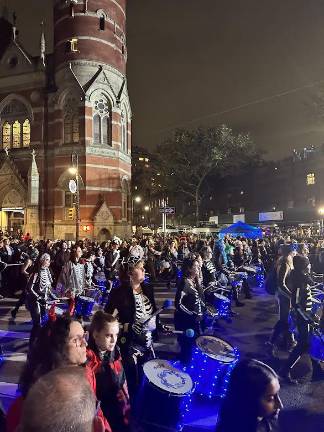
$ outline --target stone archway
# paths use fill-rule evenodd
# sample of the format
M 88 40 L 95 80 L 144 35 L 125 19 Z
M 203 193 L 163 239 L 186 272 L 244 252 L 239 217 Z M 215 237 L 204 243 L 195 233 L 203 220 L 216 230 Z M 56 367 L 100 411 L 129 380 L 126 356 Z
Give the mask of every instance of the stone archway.
M 111 234 L 109 230 L 105 228 L 102 228 L 97 235 L 97 240 L 100 244 L 101 243 L 105 241 L 110 240 L 112 238 Z
M 112 213 L 109 208 L 105 202 L 103 202 L 97 213 L 94 218 L 94 237 L 98 239 L 99 239 L 99 235 L 109 235 L 108 239 L 111 238 L 112 234 L 114 234 L 114 219 Z

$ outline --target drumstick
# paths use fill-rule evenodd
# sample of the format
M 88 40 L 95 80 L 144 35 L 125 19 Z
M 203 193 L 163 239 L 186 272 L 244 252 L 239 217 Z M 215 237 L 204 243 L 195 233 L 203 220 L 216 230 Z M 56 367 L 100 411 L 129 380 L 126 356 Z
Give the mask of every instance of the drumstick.
M 149 322 L 149 321 L 160 313 L 165 309 L 170 308 L 173 304 L 172 300 L 168 299 L 166 299 L 163 304 L 161 308 L 160 308 L 152 314 L 153 315 L 142 323 L 143 326 Z

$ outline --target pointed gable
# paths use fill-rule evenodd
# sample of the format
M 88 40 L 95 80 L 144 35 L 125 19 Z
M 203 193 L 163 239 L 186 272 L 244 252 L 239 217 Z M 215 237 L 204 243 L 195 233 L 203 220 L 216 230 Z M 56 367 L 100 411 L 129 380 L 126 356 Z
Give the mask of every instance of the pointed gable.
M 106 203 L 107 202 L 103 202 L 97 213 L 94 218 L 95 223 L 100 224 L 104 224 L 106 225 L 113 224 L 114 220 L 113 216 L 109 208 Z
M 0 76 L 16 75 L 35 71 L 34 63 L 32 58 L 24 49 L 21 44 L 17 41 L 11 40 L 11 41 L 3 53 L 2 57 L 0 61 Z

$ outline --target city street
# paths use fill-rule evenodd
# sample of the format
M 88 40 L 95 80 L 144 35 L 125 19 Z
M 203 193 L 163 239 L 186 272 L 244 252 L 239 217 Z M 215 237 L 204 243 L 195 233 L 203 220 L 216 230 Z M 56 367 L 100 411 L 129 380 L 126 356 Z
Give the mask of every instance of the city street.
M 239 311 L 239 316 L 235 317 L 232 323 L 221 322 L 221 329 L 216 334 L 240 349 L 241 357 L 247 356 L 256 358 L 266 362 L 278 370 L 280 366 L 280 360 L 274 360 L 269 357 L 264 345 L 270 334 L 276 318 L 275 312 L 276 308 L 274 297 L 267 295 L 262 288 L 254 288 L 255 297 L 251 300 L 245 300 L 246 306 L 235 310 Z M 1 343 L 4 353 L 4 360 L 0 368 L 0 396 L 6 408 L 15 395 L 18 376 L 26 356 L 30 326 L 28 313 L 23 307 L 19 312 L 15 323 L 9 321 L 10 311 L 15 299 L 3 299 L 0 308 Z M 296 386 L 292 385 L 282 385 L 281 395 L 285 408 L 281 415 L 285 432 L 293 431 L 297 432 L 324 431 L 324 380 Z M 192 432 L 214 430 L 217 417 L 217 405 L 200 401 L 195 401 L 192 407 L 185 431 Z M 155 345 L 159 358 L 174 359 L 178 350 L 176 337 L 162 337 Z M 165 284 L 161 283 L 155 286 L 156 297 L 158 305 L 162 305 L 163 301 L 168 298 L 174 298 L 175 290 L 168 290 Z M 173 311 L 167 310 L 161 313 L 161 321 L 165 324 L 172 325 Z M 307 377 L 308 359 L 304 359 L 298 366 L 296 373 L 301 373 Z M 279 357 L 283 360 L 285 354 L 281 353 Z

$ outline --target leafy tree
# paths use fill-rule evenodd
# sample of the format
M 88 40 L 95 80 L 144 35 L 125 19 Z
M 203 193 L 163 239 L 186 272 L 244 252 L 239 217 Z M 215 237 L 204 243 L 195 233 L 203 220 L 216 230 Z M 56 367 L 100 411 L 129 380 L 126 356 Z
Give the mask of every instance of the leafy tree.
M 177 129 L 172 137 L 167 140 L 158 147 L 158 164 L 161 175 L 159 181 L 162 189 L 166 190 L 170 194 L 182 194 L 186 197 L 195 202 L 195 215 L 197 224 L 199 219 L 199 212 L 202 193 L 202 187 L 208 175 L 215 173 L 222 176 L 229 173 L 236 171 L 248 163 L 255 161 L 259 158 L 252 140 L 249 134 L 235 133 L 232 129 L 225 125 L 207 128 L 198 128 L 193 130 Z

